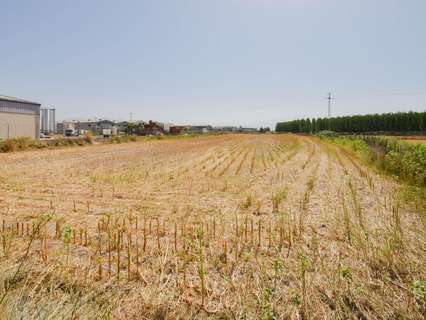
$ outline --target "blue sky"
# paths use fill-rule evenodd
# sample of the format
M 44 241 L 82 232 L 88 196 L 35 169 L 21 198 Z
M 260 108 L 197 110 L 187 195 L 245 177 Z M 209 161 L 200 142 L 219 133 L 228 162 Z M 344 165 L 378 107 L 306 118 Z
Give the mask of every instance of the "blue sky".
M 414 110 L 426 111 L 426 1 L 422 0 L 152 0 L 127 1 L 91 0 L 0 0 L 1 19 L 0 24 L 0 93 L 39 101 L 45 106 L 56 107 L 59 119 L 94 118 L 128 119 L 131 111 L 134 119 L 154 119 L 173 123 L 258 126 L 273 125 L 277 121 L 305 117 L 325 116 L 327 109 L 326 93 L 334 92 L 333 115 Z

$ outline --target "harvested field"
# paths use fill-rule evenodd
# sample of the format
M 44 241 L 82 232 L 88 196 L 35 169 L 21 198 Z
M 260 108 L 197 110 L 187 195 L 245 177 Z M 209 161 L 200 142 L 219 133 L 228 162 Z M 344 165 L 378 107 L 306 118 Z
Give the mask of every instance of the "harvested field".
M 390 136 L 388 137 L 400 139 L 410 143 L 426 143 L 426 136 L 422 135 L 424 136 Z
M 0 154 L 0 216 L 2 220 L 0 258 L 0 312 L 5 318 L 126 319 L 174 319 L 178 318 L 247 319 L 359 319 L 422 319 L 426 311 L 426 241 L 425 214 L 409 207 L 401 200 L 396 183 L 365 166 L 349 151 L 315 138 L 289 135 L 222 135 L 53 150 Z
M 426 144 L 426 139 L 403 139 L 406 141 L 410 143 L 411 143 L 420 144 L 418 143 Z

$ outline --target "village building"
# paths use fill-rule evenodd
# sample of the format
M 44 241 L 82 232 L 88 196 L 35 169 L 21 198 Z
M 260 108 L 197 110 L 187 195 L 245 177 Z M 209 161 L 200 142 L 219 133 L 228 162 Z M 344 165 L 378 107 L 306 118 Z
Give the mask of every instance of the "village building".
M 159 124 L 151 120 L 149 122 L 144 125 L 143 134 L 144 135 L 153 135 L 151 136 L 165 135 L 166 133 L 166 132 L 163 127 Z

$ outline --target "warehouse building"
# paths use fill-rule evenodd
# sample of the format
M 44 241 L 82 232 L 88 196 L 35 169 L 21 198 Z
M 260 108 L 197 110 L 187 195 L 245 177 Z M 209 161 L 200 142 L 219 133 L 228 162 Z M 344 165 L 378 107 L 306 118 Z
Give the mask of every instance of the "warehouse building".
M 56 132 L 60 134 L 65 134 L 65 130 L 69 130 L 70 129 L 74 130 L 78 132 L 83 132 L 90 131 L 94 134 L 102 133 L 102 129 L 108 129 L 113 130 L 116 128 L 116 124 L 114 121 L 106 120 L 89 120 L 83 121 L 75 121 L 77 120 L 57 122 L 56 127 Z
M 6 139 L 18 137 L 29 137 L 35 139 L 39 139 L 40 127 L 40 103 L 32 102 L 17 98 L 0 95 L 0 139 Z

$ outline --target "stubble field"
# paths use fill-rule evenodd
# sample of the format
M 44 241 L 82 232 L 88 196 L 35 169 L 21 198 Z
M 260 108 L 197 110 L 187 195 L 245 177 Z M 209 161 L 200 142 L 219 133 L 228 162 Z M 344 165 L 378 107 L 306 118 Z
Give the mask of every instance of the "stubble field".
M 24 318 L 28 319 L 177 319 L 197 318 L 228 319 L 375 319 L 422 319 L 425 312 L 426 247 L 425 214 L 410 207 L 400 197 L 398 184 L 366 167 L 349 151 L 315 138 L 289 135 L 222 135 L 193 138 L 168 139 L 115 145 L 24 152 L 0 155 L 0 216 L 1 220 L 0 277 L 0 313 L 6 319 Z

